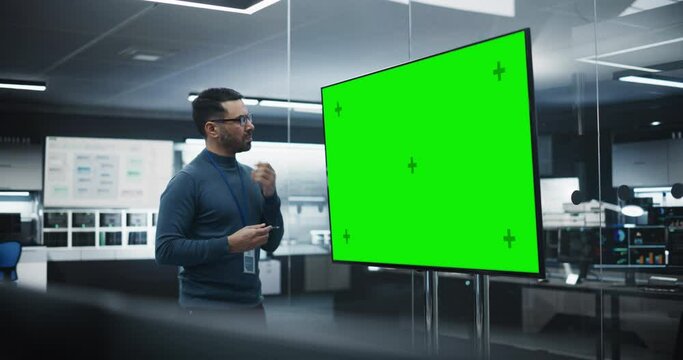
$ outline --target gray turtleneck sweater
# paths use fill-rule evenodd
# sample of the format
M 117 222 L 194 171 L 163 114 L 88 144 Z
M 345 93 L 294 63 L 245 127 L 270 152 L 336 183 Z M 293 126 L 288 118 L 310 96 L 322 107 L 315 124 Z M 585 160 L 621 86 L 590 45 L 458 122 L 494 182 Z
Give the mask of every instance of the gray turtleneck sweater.
M 252 273 L 244 272 L 244 253 L 229 253 L 227 237 L 247 225 L 262 223 L 281 226 L 272 230 L 267 243 L 260 248 L 272 252 L 279 246 L 284 230 L 279 198 L 276 194 L 269 198 L 264 198 L 259 185 L 250 178 L 253 169 L 236 161 L 235 157 L 225 157 L 214 154 L 205 149 L 199 155 L 172 178 L 161 197 L 156 236 L 156 262 L 160 264 L 179 266 L 180 305 L 187 308 L 227 308 L 241 306 L 258 305 L 262 300 L 258 266 L 259 249 L 255 249 L 256 271 Z M 245 216 L 247 224 L 242 224 L 240 209 Z M 224 178 L 228 181 L 235 196 L 231 195 Z M 214 160 L 217 170 L 210 161 L 209 156 Z M 235 205 L 235 197 L 241 206 Z M 221 176 L 219 169 L 225 176 Z

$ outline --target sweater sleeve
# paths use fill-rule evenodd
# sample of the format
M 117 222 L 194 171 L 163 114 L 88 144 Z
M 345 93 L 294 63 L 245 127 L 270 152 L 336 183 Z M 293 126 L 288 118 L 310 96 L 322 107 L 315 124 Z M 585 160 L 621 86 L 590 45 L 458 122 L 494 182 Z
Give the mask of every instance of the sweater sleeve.
M 279 245 L 284 233 L 284 226 L 283 219 L 280 207 L 281 203 L 277 192 L 272 196 L 264 199 L 263 208 L 263 222 L 269 225 L 275 225 L 279 226 L 279 229 L 273 229 L 270 233 L 267 243 L 261 247 L 264 251 L 271 252 L 275 251 Z
M 196 185 L 191 175 L 181 171 L 171 179 L 166 189 L 161 196 L 158 216 L 157 227 L 155 259 L 158 264 L 184 266 L 190 266 L 202 264 L 214 261 L 228 253 L 228 243 L 225 237 L 210 239 L 189 239 L 195 215 L 196 202 L 198 197 Z

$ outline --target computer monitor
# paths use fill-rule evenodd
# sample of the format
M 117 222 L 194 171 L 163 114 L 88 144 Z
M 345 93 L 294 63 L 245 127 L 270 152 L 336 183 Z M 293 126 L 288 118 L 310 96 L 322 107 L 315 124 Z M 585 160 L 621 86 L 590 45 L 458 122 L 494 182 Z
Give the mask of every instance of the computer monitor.
M 601 246 L 602 256 L 602 264 L 597 264 L 606 267 L 624 267 L 629 265 L 629 250 L 628 229 L 616 226 L 618 227 L 607 227 L 602 229 L 602 242 Z
M 599 260 L 599 255 L 596 250 L 600 241 L 600 228 L 563 228 L 560 232 L 559 239 L 558 256 L 558 260 L 562 262 L 594 262 L 596 259 Z
M 557 260 L 558 255 L 559 251 L 559 229 L 555 228 L 553 229 L 544 229 L 543 234 L 545 254 L 545 261 L 552 260 Z
M 567 228 L 561 229 L 559 237 L 559 244 L 558 261 L 575 264 L 579 267 L 578 279 L 585 279 L 591 266 L 599 261 L 600 228 L 595 227 L 587 228 Z
M 20 241 L 21 231 L 22 233 L 21 222 L 21 215 L 18 213 L 0 213 L 0 241 Z
M 338 262 L 419 269 L 544 277 L 542 233 L 534 111 L 530 31 L 526 29 L 355 78 L 322 88 L 323 113 L 333 261 Z
M 635 267 L 665 267 L 666 263 L 665 255 L 666 245 L 666 228 L 661 226 L 656 227 L 641 227 L 629 228 L 629 252 L 630 266 Z
M 669 253 L 669 266 L 681 269 L 683 269 L 683 228 L 670 228 L 668 234 L 667 249 Z
M 599 258 L 594 262 L 596 267 L 606 268 L 635 269 L 639 269 L 644 270 L 649 269 L 664 268 L 666 264 L 667 228 L 663 226 L 641 226 L 635 227 L 626 225 L 626 226 L 607 227 L 603 229 L 603 234 L 601 246 L 602 256 L 602 263 Z

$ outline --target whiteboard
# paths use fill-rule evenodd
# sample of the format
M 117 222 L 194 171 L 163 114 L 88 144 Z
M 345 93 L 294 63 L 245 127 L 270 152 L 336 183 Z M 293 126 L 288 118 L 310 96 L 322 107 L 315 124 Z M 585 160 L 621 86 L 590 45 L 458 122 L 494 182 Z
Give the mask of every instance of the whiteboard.
M 45 150 L 44 207 L 60 207 L 155 208 L 159 206 L 159 199 L 173 173 L 173 141 L 59 137 L 47 137 Z

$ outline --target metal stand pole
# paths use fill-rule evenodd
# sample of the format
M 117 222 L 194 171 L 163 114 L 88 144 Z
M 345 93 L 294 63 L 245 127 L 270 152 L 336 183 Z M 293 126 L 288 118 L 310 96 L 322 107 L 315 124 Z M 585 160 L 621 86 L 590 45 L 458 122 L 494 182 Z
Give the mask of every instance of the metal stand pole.
M 438 275 L 436 271 L 429 270 L 425 272 L 424 286 L 425 294 L 425 322 L 427 351 L 429 355 L 438 355 L 439 348 L 438 313 Z
M 489 306 L 489 276 L 476 274 L 474 278 L 475 304 L 475 351 L 478 360 L 490 360 L 490 329 Z

